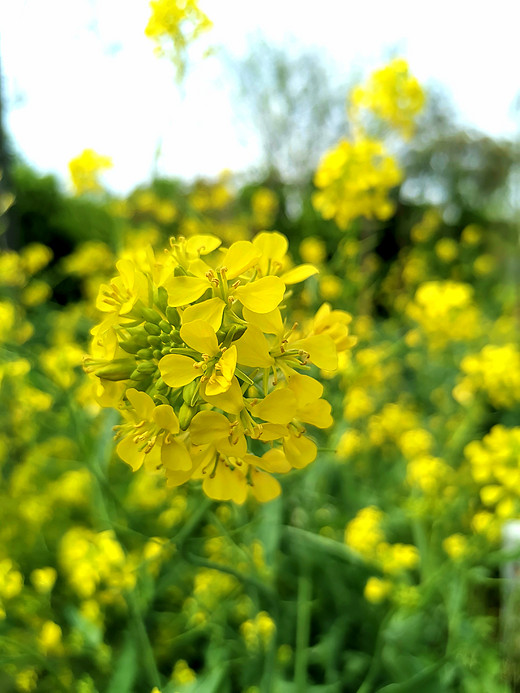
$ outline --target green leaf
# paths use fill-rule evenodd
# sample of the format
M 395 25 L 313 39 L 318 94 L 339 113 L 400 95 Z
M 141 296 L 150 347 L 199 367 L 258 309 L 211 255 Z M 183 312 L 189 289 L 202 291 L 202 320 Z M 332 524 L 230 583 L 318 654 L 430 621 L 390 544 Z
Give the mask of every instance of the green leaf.
M 132 693 L 137 672 L 138 653 L 135 643 L 128 632 L 125 637 L 121 652 L 115 663 L 114 672 L 109 682 L 106 693 Z

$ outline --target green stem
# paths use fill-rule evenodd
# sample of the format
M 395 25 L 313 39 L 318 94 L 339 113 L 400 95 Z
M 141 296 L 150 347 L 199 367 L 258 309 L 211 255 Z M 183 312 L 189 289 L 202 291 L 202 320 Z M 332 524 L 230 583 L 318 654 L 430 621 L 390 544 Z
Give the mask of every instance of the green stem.
M 310 633 L 311 611 L 312 581 L 306 573 L 298 578 L 297 606 L 296 629 L 295 676 L 295 686 L 297 691 L 303 691 L 307 690 L 307 679 L 308 649 Z

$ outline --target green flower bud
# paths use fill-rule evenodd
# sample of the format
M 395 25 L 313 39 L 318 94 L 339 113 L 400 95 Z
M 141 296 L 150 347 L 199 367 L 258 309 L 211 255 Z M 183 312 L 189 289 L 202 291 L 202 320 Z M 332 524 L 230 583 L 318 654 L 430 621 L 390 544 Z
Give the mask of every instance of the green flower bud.
M 161 328 L 162 332 L 169 334 L 172 328 L 171 324 L 165 320 L 161 320 L 159 323 L 159 327 Z
M 176 327 L 179 327 L 181 323 L 179 314 L 176 308 L 168 306 L 166 310 L 166 315 L 168 320 L 170 324 Z
M 186 430 L 191 422 L 193 418 L 198 411 L 198 407 L 192 407 L 183 402 L 180 408 L 178 417 L 181 430 Z
M 160 337 L 154 335 L 150 335 L 148 338 L 148 344 L 153 348 L 158 348 L 162 346 L 162 343 Z
M 140 349 L 136 354 L 139 358 L 148 360 L 152 358 L 153 354 L 152 349 L 148 348 L 144 349 Z
M 130 340 L 125 340 L 120 343 L 121 348 L 128 353 L 133 354 L 137 354 L 138 351 L 143 348 L 141 344 L 133 339 L 128 339 Z
M 144 361 L 144 362 L 138 364 L 137 369 L 139 373 L 151 374 L 155 372 L 157 368 L 156 364 L 152 362 L 148 361 Z
M 158 307 L 163 313 L 167 310 L 168 302 L 168 295 L 167 291 L 163 286 L 159 286 L 157 289 L 156 303 Z
M 171 344 L 171 336 L 163 333 L 160 337 L 161 342 L 163 345 L 166 344 Z
M 140 372 L 136 369 L 130 374 L 130 379 L 136 381 L 143 381 L 148 379 L 149 378 L 149 374 Z
M 161 334 L 161 331 L 158 325 L 155 324 L 150 322 L 146 322 L 144 325 L 144 328 L 149 335 L 157 335 L 157 336 Z
M 135 365 L 135 361 L 132 359 L 117 359 L 103 366 L 94 371 L 95 375 L 106 380 L 115 381 L 125 380 L 129 378 Z
M 162 377 L 159 377 L 155 384 L 156 391 L 162 394 L 166 394 L 169 389 L 169 388 L 163 380 Z
M 153 352 L 153 358 L 157 359 L 158 361 L 161 357 L 162 359 L 162 351 L 159 349 L 154 349 Z
M 184 386 L 183 391 L 183 399 L 186 404 L 193 407 L 194 401 L 197 397 L 200 385 L 200 381 L 197 379 L 188 384 Z
M 146 321 L 157 324 L 161 321 L 161 317 L 158 312 L 150 308 L 142 306 L 141 309 L 141 313 Z

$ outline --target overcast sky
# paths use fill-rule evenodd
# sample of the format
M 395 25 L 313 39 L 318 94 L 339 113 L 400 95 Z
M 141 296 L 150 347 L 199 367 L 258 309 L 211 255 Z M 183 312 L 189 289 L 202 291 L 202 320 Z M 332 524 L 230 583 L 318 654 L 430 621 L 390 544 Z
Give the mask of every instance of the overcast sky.
M 6 103 L 5 125 L 17 151 L 40 172 L 52 172 L 66 182 L 68 161 L 87 147 L 113 157 L 114 169 L 105 177 L 110 189 L 123 193 L 150 178 L 157 147 L 161 143 L 160 173 L 190 179 L 198 175 L 214 176 L 223 169 L 243 170 L 258 161 L 259 143 L 237 134 L 229 79 L 218 58 L 195 62 L 182 89 L 175 84 L 172 65 L 153 56 L 153 45 L 143 34 L 150 13 L 147 0 L 12 0 L 0 3 L 0 54 Z M 237 0 L 200 0 L 200 4 L 214 22 L 211 40 L 239 58 L 246 53 L 249 37 L 260 32 L 268 42 L 285 45 L 290 42 L 324 49 L 345 79 L 354 71 L 366 73 L 382 64 L 391 51 L 407 58 L 413 73 L 424 83 L 432 80 L 445 86 L 460 114 L 461 121 L 490 134 L 512 136 L 519 129 L 511 107 L 520 88 L 518 49 L 520 6 L 516 0 L 488 2 L 441 0 L 431 3 L 402 0 L 322 0 L 318 3 L 295 0 L 263 0 L 259 4 Z

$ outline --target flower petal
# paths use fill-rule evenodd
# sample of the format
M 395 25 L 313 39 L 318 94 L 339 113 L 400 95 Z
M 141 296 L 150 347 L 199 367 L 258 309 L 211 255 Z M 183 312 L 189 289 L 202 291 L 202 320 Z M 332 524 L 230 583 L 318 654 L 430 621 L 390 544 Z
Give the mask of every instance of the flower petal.
M 282 302 L 285 291 L 285 285 L 280 278 L 273 276 L 268 276 L 238 287 L 234 290 L 233 295 L 247 308 L 257 313 L 267 313 L 272 311 Z
M 219 352 L 218 342 L 215 331 L 206 321 L 200 319 L 183 324 L 180 330 L 180 335 L 182 339 L 189 347 L 202 354 L 206 354 L 210 356 L 214 356 Z
M 161 376 L 166 384 L 171 387 L 178 388 L 188 384 L 201 375 L 201 371 L 194 368 L 195 360 L 187 356 L 176 354 L 171 354 L 163 357 L 158 364 Z
M 211 286 L 208 280 L 204 278 L 185 276 L 169 276 L 162 284 L 166 288 L 168 295 L 168 304 L 173 307 L 176 307 L 189 304 L 201 297 L 207 289 Z
M 234 342 L 237 352 L 237 360 L 240 365 L 252 367 L 267 368 L 274 364 L 274 359 L 269 353 L 269 345 L 262 331 L 254 325 L 250 325 L 242 336 Z
M 284 273 L 280 277 L 285 284 L 292 284 L 301 282 L 314 275 L 320 272 L 314 265 L 305 263 L 297 266 Z
M 270 423 L 286 425 L 296 416 L 296 398 L 293 392 L 287 388 L 283 387 L 273 391 L 255 405 L 251 406 L 251 412 L 254 417 L 260 418 Z
M 182 314 L 182 322 L 183 324 L 199 320 L 203 320 L 212 327 L 215 332 L 219 330 L 222 322 L 222 318 L 225 304 L 219 297 L 215 297 L 187 307 Z

